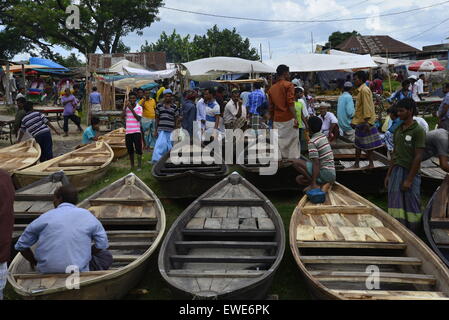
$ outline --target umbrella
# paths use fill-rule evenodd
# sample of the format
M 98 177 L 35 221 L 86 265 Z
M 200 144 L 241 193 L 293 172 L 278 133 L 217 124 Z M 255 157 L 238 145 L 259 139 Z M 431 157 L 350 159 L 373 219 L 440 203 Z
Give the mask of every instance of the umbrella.
M 429 72 L 444 71 L 445 69 L 441 64 L 441 63 L 435 60 L 422 60 L 410 65 L 408 69 L 411 71 L 420 72 Z

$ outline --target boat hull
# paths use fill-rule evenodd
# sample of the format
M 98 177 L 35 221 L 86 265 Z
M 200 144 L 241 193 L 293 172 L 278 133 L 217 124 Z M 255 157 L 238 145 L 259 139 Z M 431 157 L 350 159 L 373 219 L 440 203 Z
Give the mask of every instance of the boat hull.
M 299 174 L 293 166 L 283 167 L 285 168 L 279 168 L 278 172 L 274 175 L 260 175 L 259 170 L 255 170 L 242 165 L 239 167 L 244 171 L 244 175 L 247 180 L 261 191 L 267 192 L 284 191 L 298 191 L 302 188 L 296 183 L 296 178 Z
M 82 191 L 98 181 L 105 176 L 109 168 L 110 164 L 108 166 L 92 171 L 86 173 L 76 174 L 66 174 L 66 175 L 70 182 L 78 191 Z M 33 174 L 23 173 L 18 172 L 14 174 L 13 178 L 16 185 L 21 188 L 25 187 L 42 179 L 49 175 L 44 173 L 37 174 Z
M 357 171 L 351 171 L 337 170 L 337 181 L 348 188 L 352 190 L 357 190 L 358 193 L 363 194 L 374 194 L 378 193 L 382 190 L 385 190 L 385 179 L 388 171 L 388 167 L 383 167 L 374 169 Z

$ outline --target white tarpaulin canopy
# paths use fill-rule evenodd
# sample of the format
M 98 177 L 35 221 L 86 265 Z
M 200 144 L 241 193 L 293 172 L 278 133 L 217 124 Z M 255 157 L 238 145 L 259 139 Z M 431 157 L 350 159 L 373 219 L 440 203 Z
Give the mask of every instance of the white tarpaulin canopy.
M 151 71 L 133 68 L 131 67 L 123 67 L 123 68 L 125 75 L 134 75 L 145 76 L 146 79 L 155 80 L 167 79 L 171 78 L 175 76 L 177 72 L 177 69 L 166 70 L 158 71 Z
M 214 57 L 212 58 L 205 58 L 182 64 L 187 70 L 187 78 L 199 81 L 211 80 L 217 78 L 223 74 L 230 73 L 236 74 L 253 73 L 275 73 L 276 71 L 274 68 L 258 61 L 252 61 L 239 58 L 227 57 Z
M 120 75 L 124 75 L 125 73 L 124 68 L 127 67 L 128 67 L 140 70 L 146 70 L 146 68 L 145 67 L 125 59 L 118 62 L 112 66 L 110 67 L 109 72 L 112 73 L 116 73 Z
M 151 83 L 154 83 L 154 80 L 143 79 L 139 78 L 128 78 L 120 80 L 114 82 L 114 87 L 124 90 L 128 88 L 139 88 L 143 86 L 147 85 Z
M 407 66 L 414 63 L 416 61 L 398 59 L 386 58 L 378 56 L 372 56 L 373 61 L 380 65 L 399 66 L 405 65 Z M 337 50 L 331 49 L 329 54 L 334 55 L 358 56 L 360 56 L 361 55 L 346 52 Z
M 318 54 L 294 54 L 267 61 L 264 63 L 274 68 L 282 64 L 289 66 L 291 72 L 310 72 L 333 71 L 353 70 L 371 68 L 376 68 L 377 66 L 370 55 L 340 55 Z

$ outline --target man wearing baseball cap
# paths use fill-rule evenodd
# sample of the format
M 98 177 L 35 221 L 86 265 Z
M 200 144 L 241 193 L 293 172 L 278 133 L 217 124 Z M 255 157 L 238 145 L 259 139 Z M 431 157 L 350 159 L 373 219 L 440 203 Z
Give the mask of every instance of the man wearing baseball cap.
M 338 124 L 342 132 L 344 137 L 354 141 L 355 135 L 355 130 L 351 127 L 351 123 L 354 116 L 355 111 L 355 107 L 353 98 L 351 92 L 353 88 L 353 84 L 350 82 L 346 82 L 344 85 L 343 94 L 339 97 L 338 102 L 337 110 Z

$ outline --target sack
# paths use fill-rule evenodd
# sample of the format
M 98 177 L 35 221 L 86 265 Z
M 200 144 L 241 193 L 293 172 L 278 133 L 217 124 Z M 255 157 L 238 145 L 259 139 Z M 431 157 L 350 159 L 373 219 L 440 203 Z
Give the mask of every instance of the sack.
M 308 198 L 312 203 L 317 204 L 321 204 L 325 202 L 326 200 L 326 193 L 324 192 L 320 189 L 315 189 L 311 190 L 308 190 L 306 194 Z

